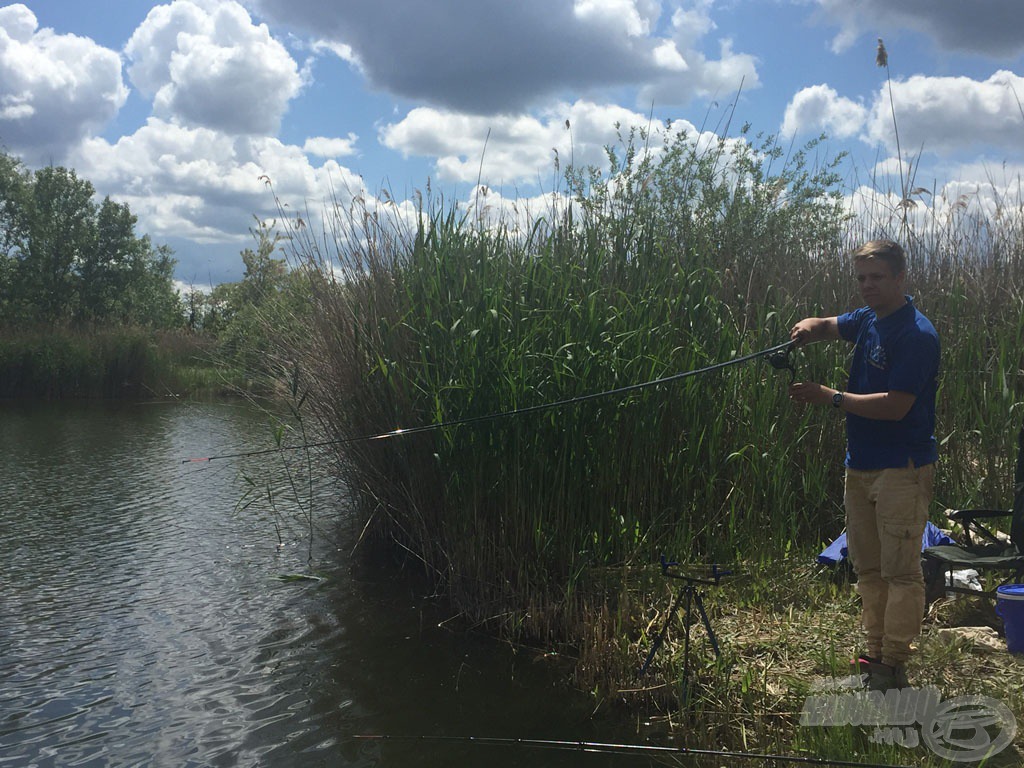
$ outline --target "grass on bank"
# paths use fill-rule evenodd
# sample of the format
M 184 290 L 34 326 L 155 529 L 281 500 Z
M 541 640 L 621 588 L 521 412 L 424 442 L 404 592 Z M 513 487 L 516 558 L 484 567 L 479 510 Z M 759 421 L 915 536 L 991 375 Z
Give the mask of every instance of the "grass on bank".
M 860 649 L 860 605 L 851 583 L 814 563 L 816 553 L 806 552 L 776 563 L 762 563 L 744 568 L 715 587 L 702 586 L 704 603 L 722 655 L 717 659 L 696 609 L 690 626 L 690 687 L 683 707 L 684 611 L 670 624 L 669 642 L 660 650 L 646 676 L 630 680 L 646 656 L 653 636 L 661 629 L 677 583 L 662 583 L 655 610 L 638 601 L 642 623 L 650 629 L 616 655 L 633 663 L 611 671 L 601 690 L 612 689 L 617 700 L 649 710 L 652 702 L 660 702 L 662 714 L 647 718 L 648 725 L 640 730 L 653 740 L 685 746 L 919 766 L 950 766 L 958 763 L 940 758 L 921 737 L 922 726 L 899 730 L 905 744 L 884 744 L 873 725 L 802 726 L 799 718 L 809 695 L 849 695 L 851 690 L 834 685 L 848 683 L 849 661 Z M 939 600 L 931 606 L 908 673 L 914 689 L 935 686 L 943 702 L 965 696 L 982 695 L 1007 706 L 1018 724 L 1024 723 L 1024 656 L 1008 654 L 992 601 L 976 598 Z M 1024 758 L 1024 738 L 1019 737 L 984 765 L 1001 767 L 1018 766 Z M 602 667 L 601 657 L 579 660 Z M 696 761 L 686 765 L 719 765 L 712 760 Z M 972 735 L 968 730 L 957 734 L 965 740 Z M 640 589 L 645 596 L 660 590 Z M 702 575 L 698 566 L 688 573 Z

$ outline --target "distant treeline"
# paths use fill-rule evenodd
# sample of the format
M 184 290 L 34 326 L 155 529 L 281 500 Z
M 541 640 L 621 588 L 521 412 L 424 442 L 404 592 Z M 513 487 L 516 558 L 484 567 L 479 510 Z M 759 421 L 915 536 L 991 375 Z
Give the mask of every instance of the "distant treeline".
M 106 198 L 98 201 L 94 186 L 71 169 L 50 166 L 31 172 L 12 156 L 0 152 L 0 397 L 124 397 L 156 392 L 179 394 L 185 391 L 257 386 L 270 374 L 264 359 L 269 329 L 289 324 L 287 306 L 303 306 L 294 300 L 296 279 L 281 260 L 273 257 L 279 242 L 271 227 L 260 223 L 252 231 L 258 245 L 240 253 L 246 270 L 242 281 L 218 285 L 208 293 L 194 289 L 181 297 L 173 281 L 175 262 L 172 250 L 136 233 L 137 218 L 126 204 Z
M 97 204 L 94 186 L 65 167 L 48 167 L 29 173 L 11 155 L 0 155 L 0 325 L 6 327 L 52 326 L 82 328 L 113 324 L 166 328 L 181 325 L 181 305 L 173 284 L 174 261 L 167 246 L 154 247 L 148 237 L 135 235 L 136 218 L 126 204 L 119 204 L 107 197 Z

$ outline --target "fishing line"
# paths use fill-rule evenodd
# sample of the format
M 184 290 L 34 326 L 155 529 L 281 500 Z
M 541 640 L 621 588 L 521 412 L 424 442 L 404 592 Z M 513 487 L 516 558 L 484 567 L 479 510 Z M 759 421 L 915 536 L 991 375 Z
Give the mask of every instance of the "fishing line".
M 659 754 L 694 755 L 736 759 L 744 759 L 854 768 L 910 768 L 905 766 L 793 755 L 785 755 L 682 747 L 539 739 L 433 735 L 419 736 L 383 735 L 354 735 L 356 739 L 379 741 L 410 741 L 468 743 L 496 746 L 516 746 L 554 750 L 626 755 Z
M 399 428 L 382 433 L 331 440 L 301 445 L 287 446 L 212 456 L 183 459 L 182 463 L 208 462 L 220 459 L 249 457 L 294 450 L 316 448 L 404 436 L 502 418 L 508 418 L 573 405 L 595 399 L 624 394 L 655 386 L 672 383 L 686 378 L 708 373 L 764 356 L 775 369 L 788 369 L 792 379 L 795 370 L 788 358 L 788 350 L 795 342 L 791 340 L 757 352 L 707 366 L 648 381 L 594 393 L 590 393 L 560 400 L 494 413 L 460 418 L 423 426 L 408 428 Z

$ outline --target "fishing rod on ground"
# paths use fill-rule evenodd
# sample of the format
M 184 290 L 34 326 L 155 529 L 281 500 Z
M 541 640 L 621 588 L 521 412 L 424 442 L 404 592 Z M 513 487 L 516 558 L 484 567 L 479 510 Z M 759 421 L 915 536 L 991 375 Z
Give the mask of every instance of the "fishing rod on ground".
M 286 451 L 308 449 L 401 437 L 502 418 L 507 418 L 574 405 L 591 400 L 625 394 L 647 388 L 672 383 L 687 378 L 711 372 L 759 358 L 765 358 L 770 365 L 777 370 L 789 370 L 792 382 L 796 372 L 789 358 L 789 352 L 796 341 L 790 340 L 763 350 L 707 366 L 648 381 L 607 390 L 501 412 L 465 417 L 417 427 L 396 429 L 380 433 L 297 445 L 182 459 L 182 463 L 198 463 L 231 458 L 244 458 Z
M 649 755 L 653 754 L 703 756 L 719 758 L 755 760 L 848 768 L 910 768 L 906 766 L 794 755 L 788 755 L 670 746 L 542 739 L 429 735 L 355 735 L 354 739 L 370 741 L 468 743 L 487 746 L 517 746 L 531 748 L 604 754 L 637 755 Z

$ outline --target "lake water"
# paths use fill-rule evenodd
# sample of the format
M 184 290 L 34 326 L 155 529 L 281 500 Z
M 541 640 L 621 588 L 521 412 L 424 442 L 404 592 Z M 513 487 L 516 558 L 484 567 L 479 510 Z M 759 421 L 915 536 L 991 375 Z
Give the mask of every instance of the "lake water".
M 246 404 L 145 404 L 19 403 L 0 406 L 0 766 L 624 766 L 649 764 L 641 757 L 472 744 L 461 736 L 589 741 L 636 740 L 627 725 L 592 717 L 592 698 L 567 689 L 550 663 L 486 639 L 438 629 L 437 608 L 418 597 L 385 560 L 370 568 L 349 554 L 358 533 L 326 466 L 313 470 L 313 559 L 309 561 L 308 517 L 310 489 L 299 454 L 291 457 L 296 486 L 288 483 L 284 459 L 276 454 L 184 464 L 182 459 L 264 448 L 272 444 L 270 419 Z M 403 737 L 385 742 L 356 738 L 366 734 Z M 316 572 L 324 581 L 281 579 Z

